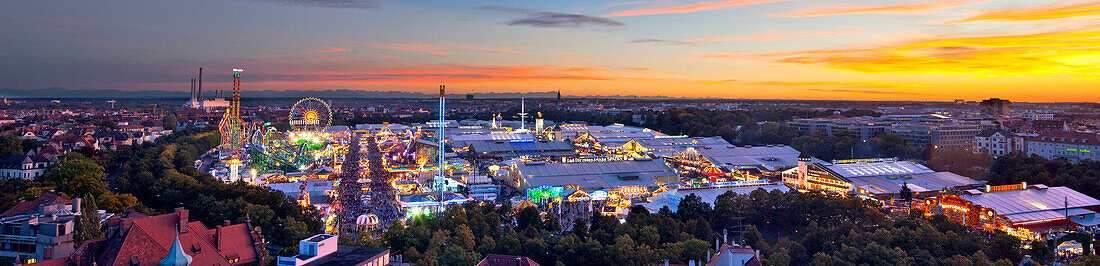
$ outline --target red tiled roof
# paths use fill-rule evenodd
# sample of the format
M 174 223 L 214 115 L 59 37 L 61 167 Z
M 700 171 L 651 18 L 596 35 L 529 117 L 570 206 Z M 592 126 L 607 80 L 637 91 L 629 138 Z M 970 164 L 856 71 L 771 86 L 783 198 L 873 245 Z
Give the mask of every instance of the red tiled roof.
M 60 257 L 62 258 L 57 258 L 39 261 L 29 265 L 40 266 L 66 266 L 70 265 L 68 261 L 69 257 Z
M 258 261 L 261 257 L 256 248 L 255 241 L 259 236 L 250 231 L 245 223 L 213 229 L 206 228 L 201 222 L 195 221 L 187 222 L 188 211 L 180 209 L 175 212 L 156 216 L 126 215 L 137 218 L 123 219 L 118 232 L 104 240 L 91 241 L 79 248 L 77 253 L 67 258 L 64 264 L 42 264 L 46 265 L 84 265 L 93 263 L 101 265 L 130 265 L 135 262 L 141 265 L 155 265 L 166 256 L 178 232 L 181 231 L 178 236 L 185 252 L 193 258 L 192 265 L 241 265 Z M 177 229 L 182 215 L 186 231 Z M 238 259 L 234 262 L 229 262 L 233 259 Z
M 256 261 L 258 257 L 253 245 L 252 238 L 248 230 L 219 230 L 216 244 L 214 234 L 199 221 L 186 223 L 187 231 L 178 235 L 186 253 L 193 257 L 193 265 L 236 265 Z M 130 228 L 120 233 L 125 235 L 120 248 L 117 253 L 108 255 L 110 257 L 99 260 L 107 265 L 123 265 L 130 262 L 135 257 L 143 264 L 157 262 L 165 256 L 175 237 L 177 224 L 180 218 L 180 212 L 130 220 L 130 223 L 123 222 L 125 228 L 128 223 Z M 230 263 L 229 258 L 241 258 L 237 263 Z M 246 228 L 245 223 L 229 227 L 238 228 Z M 229 249 L 217 249 L 215 244 L 221 247 L 234 247 Z M 116 252 L 112 248 L 109 252 Z
M 40 205 L 58 202 L 63 202 L 66 204 L 71 204 L 71 200 L 50 192 L 49 192 L 33 200 L 21 202 L 4 212 L 2 216 L 7 217 L 22 214 L 31 211 L 37 210 Z

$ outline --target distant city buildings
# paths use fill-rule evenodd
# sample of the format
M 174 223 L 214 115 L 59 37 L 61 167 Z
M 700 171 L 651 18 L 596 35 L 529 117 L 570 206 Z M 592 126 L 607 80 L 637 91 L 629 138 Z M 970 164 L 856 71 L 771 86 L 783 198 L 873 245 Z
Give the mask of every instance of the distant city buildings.
M 803 133 L 812 133 L 816 131 L 821 131 L 827 134 L 832 135 L 841 134 L 865 140 L 886 132 L 887 128 L 893 126 L 894 122 L 878 120 L 870 117 L 844 118 L 842 117 L 833 117 L 829 118 L 809 118 L 811 119 L 799 118 L 787 123 L 787 125 Z
M 13 155 L 0 161 L 0 179 L 19 178 L 33 180 L 44 174 L 48 168 L 57 164 L 58 159 L 55 155 L 47 154 L 40 154 L 36 155 Z
M 1021 152 L 1026 151 L 1024 137 L 1005 130 L 995 129 L 986 129 L 975 136 L 973 151 L 977 153 L 983 153 L 998 156 L 1005 155 L 1014 152 Z
M 1027 154 L 1033 154 L 1047 159 L 1064 158 L 1072 162 L 1076 162 L 1087 159 L 1095 161 L 1100 161 L 1100 134 L 1096 133 L 1074 132 L 1051 132 L 1025 138 L 1027 150 Z
M 911 123 L 903 123 L 895 125 L 887 130 L 888 133 L 894 134 L 900 136 L 904 139 L 911 145 L 920 147 L 931 146 L 934 148 L 967 150 L 973 147 L 974 137 L 985 128 L 981 124 L 975 123 L 943 123 L 913 122 Z
M 991 121 L 965 121 L 931 113 L 891 113 L 878 118 L 872 117 L 865 117 L 847 118 L 837 115 L 826 118 L 800 119 L 795 119 L 787 124 L 805 135 L 818 131 L 831 135 L 844 135 L 864 140 L 871 138 L 884 133 L 894 134 L 902 137 L 911 145 L 921 147 L 930 146 L 936 148 L 965 149 L 972 149 L 974 137 L 984 129 L 996 127 Z
M 994 116 L 1006 116 L 1011 114 L 1011 110 L 1012 102 L 1008 100 L 1005 100 L 997 98 L 990 98 L 992 99 L 987 99 L 980 102 L 979 106 L 983 113 Z

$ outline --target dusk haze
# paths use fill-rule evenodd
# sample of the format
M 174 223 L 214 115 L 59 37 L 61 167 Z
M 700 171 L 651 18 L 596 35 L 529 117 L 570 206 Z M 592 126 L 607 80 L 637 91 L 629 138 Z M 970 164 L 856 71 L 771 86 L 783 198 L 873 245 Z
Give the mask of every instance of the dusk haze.
M 317 265 L 426 266 L 798 266 L 975 265 L 1059 266 L 1100 265 L 1100 0 L 839 0 L 405 0 L 12 0 L 0 2 L 0 266 L 313 266 Z
M 1091 1 L 800 1 L 744 0 L 700 2 L 688 1 L 405 1 L 334 0 L 200 1 L 9 1 L 0 4 L 0 88 L 29 89 L 60 87 L 71 89 L 176 90 L 185 88 L 196 64 L 212 69 L 248 68 L 250 83 L 243 90 L 307 90 L 336 89 L 426 92 L 443 81 L 456 93 L 486 92 L 559 91 L 567 95 L 605 95 L 834 100 L 907 100 L 940 101 L 981 98 L 986 95 L 1026 101 L 1099 101 L 1100 93 L 1095 92 L 1099 32 L 1094 21 L 1100 5 Z M 211 73 L 210 86 L 228 86 L 226 73 Z

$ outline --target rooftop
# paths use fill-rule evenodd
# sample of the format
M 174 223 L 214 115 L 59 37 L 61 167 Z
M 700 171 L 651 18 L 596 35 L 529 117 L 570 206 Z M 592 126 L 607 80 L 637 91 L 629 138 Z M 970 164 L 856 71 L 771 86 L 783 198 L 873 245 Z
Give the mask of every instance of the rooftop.
M 963 194 L 962 198 L 987 208 L 992 208 L 1002 215 L 1008 215 L 1055 210 L 1063 210 L 1067 208 L 1079 208 L 1100 205 L 1100 200 L 1088 196 L 1067 187 L 1052 187 L 1044 189 L 1033 185 L 1025 189 L 1019 189 L 979 193 L 975 195 Z
M 956 174 L 949 172 L 933 172 L 931 173 L 922 173 L 914 174 L 905 178 L 892 178 L 884 176 L 867 176 L 850 178 L 852 185 L 865 190 L 872 194 L 896 194 L 900 193 L 902 184 L 906 184 L 912 192 L 918 193 L 949 190 L 956 187 L 964 187 L 974 185 L 980 185 L 981 182 Z
M 530 163 L 519 165 L 515 167 L 531 186 L 548 185 L 554 186 L 577 185 L 583 188 L 611 188 L 623 186 L 655 186 L 654 179 L 662 177 L 678 176 L 677 172 L 666 165 L 662 159 L 654 160 L 639 160 L 596 162 L 559 163 Z
M 838 175 L 843 178 L 850 178 L 872 176 L 899 176 L 920 174 L 927 173 L 933 173 L 936 172 L 923 165 L 907 161 L 901 161 L 886 160 L 870 162 L 863 161 L 847 163 L 819 164 L 826 169 Z
M 388 256 L 390 250 L 382 248 L 374 248 L 342 245 L 338 245 L 337 250 L 332 253 L 305 264 L 303 265 L 358 265 L 358 264 L 372 259 L 379 256 Z
M 782 145 L 772 146 L 754 146 L 740 147 L 729 145 L 731 146 L 711 146 L 698 148 L 697 150 L 700 154 L 719 166 L 730 168 L 737 168 L 754 166 L 763 167 L 763 170 L 775 171 L 798 166 L 798 158 L 801 153 L 797 150 L 791 147 Z

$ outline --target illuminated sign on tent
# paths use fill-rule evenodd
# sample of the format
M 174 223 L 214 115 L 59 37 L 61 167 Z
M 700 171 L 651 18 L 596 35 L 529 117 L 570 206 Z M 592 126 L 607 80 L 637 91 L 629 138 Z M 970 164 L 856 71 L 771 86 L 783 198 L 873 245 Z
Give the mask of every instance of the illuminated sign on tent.
M 527 197 L 531 200 L 536 203 L 541 203 L 543 199 L 560 198 L 563 193 L 563 187 L 557 187 L 545 185 L 535 188 L 531 188 L 527 189 Z

